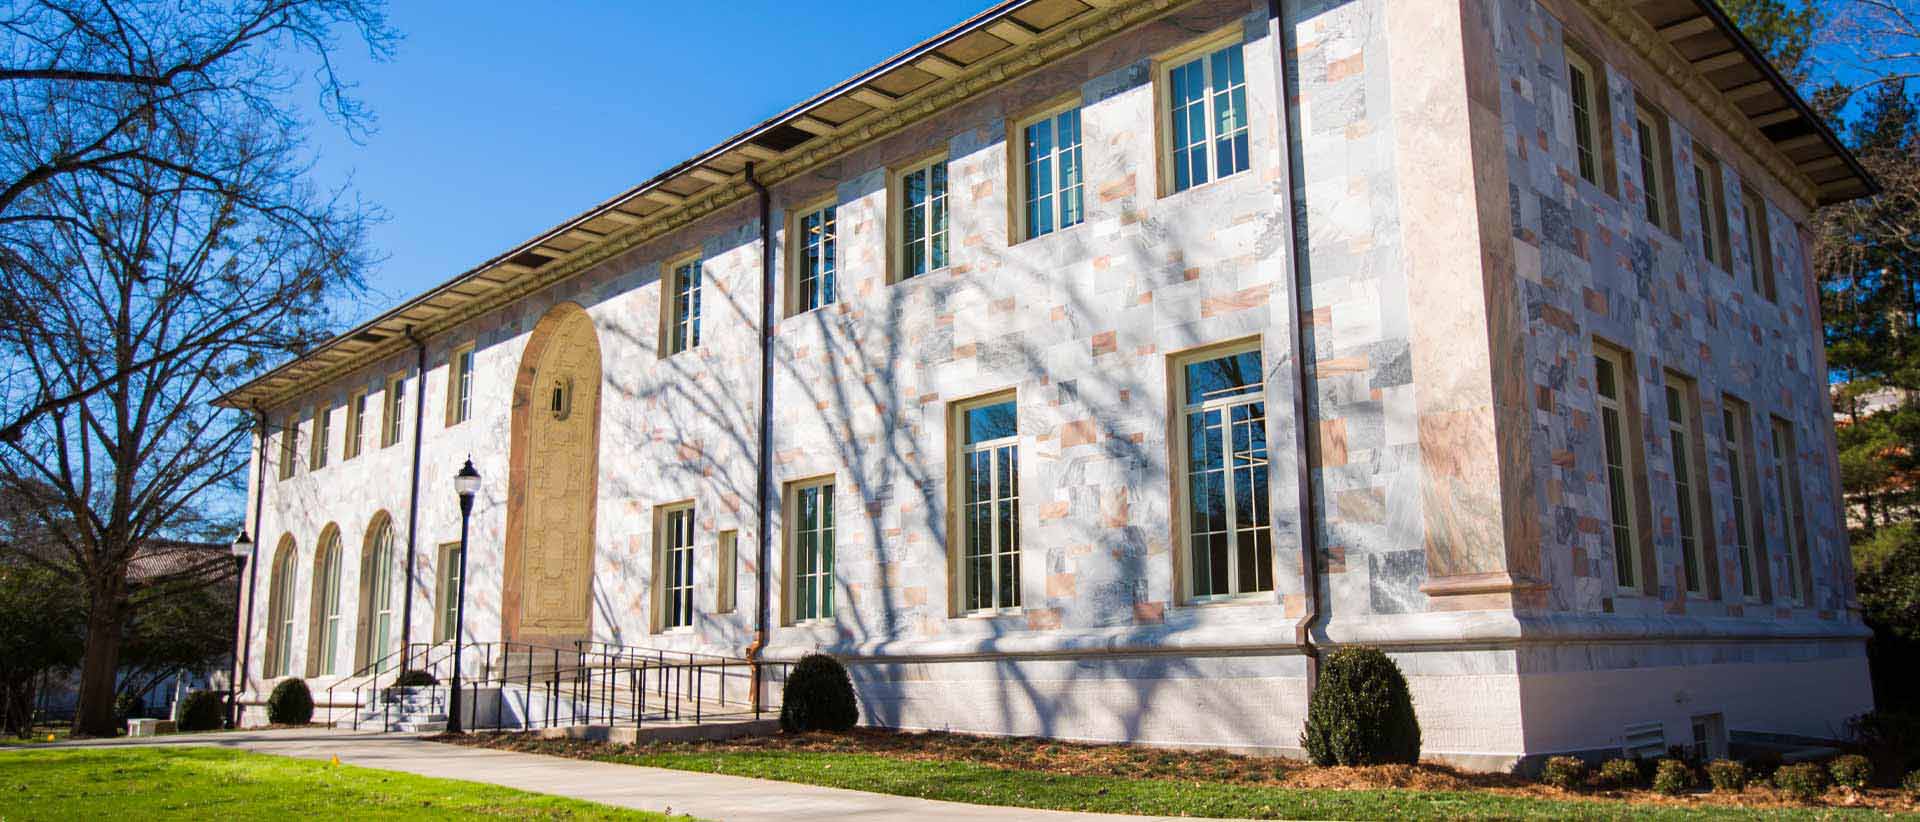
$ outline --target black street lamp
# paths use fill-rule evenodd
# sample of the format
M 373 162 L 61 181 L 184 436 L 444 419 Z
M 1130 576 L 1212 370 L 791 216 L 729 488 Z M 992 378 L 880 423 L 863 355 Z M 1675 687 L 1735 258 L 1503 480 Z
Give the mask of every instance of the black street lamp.
M 231 729 L 237 727 L 238 713 L 238 699 L 247 674 L 245 656 L 250 646 L 248 641 L 251 630 L 251 603 L 243 603 L 244 571 L 254 548 L 254 543 L 243 528 L 229 548 L 235 563 L 235 608 L 233 629 L 235 638 L 234 656 L 234 677 L 230 683 L 226 728 Z M 241 632 L 241 612 L 244 607 L 247 611 L 246 632 Z
M 456 595 L 456 619 L 453 628 L 453 671 L 451 681 L 452 688 L 448 732 L 457 734 L 462 732 L 461 661 L 461 645 L 464 623 L 464 592 L 467 575 L 466 564 L 468 536 L 468 525 L 475 495 L 481 483 L 481 478 L 469 458 L 455 477 L 455 488 L 458 495 L 462 519 L 459 548 L 459 574 Z

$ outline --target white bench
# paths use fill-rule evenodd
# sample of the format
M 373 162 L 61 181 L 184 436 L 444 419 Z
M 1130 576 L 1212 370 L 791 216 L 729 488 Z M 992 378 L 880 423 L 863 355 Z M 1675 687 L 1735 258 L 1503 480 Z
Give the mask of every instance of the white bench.
M 128 720 L 128 736 L 133 737 L 147 737 L 173 733 L 178 729 L 175 721 L 146 718 Z

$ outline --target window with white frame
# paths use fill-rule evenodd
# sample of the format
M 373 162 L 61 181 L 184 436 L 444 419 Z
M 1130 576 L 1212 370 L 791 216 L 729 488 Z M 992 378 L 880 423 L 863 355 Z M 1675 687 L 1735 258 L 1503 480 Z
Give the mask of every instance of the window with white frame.
M 1015 608 L 1021 605 L 1017 409 L 1014 396 L 1003 395 L 957 405 L 953 422 L 958 428 L 960 545 L 961 611 L 970 613 Z
M 297 453 L 297 435 L 299 427 L 299 418 L 297 414 L 288 416 L 280 432 L 280 441 L 278 475 L 280 480 L 290 479 L 295 473 Z
M 1766 201 L 1752 189 L 1745 189 L 1743 193 L 1744 206 L 1743 215 L 1746 236 L 1749 246 L 1753 288 L 1770 302 L 1777 302 L 1776 280 Z
M 310 441 L 310 470 L 318 470 L 326 465 L 329 457 L 328 450 L 330 435 L 330 408 L 323 403 L 315 406 L 312 413 L 313 425 L 312 437 Z
M 660 514 L 657 538 L 658 564 L 656 568 L 660 581 L 657 587 L 660 595 L 659 623 L 663 631 L 693 626 L 695 508 L 689 503 L 665 507 Z
M 1228 44 L 1210 43 L 1197 54 L 1191 53 L 1163 61 L 1161 81 L 1165 90 L 1168 158 L 1167 190 L 1175 193 L 1250 168 L 1248 107 L 1242 44 L 1236 38 Z
M 716 540 L 716 604 L 715 609 L 717 613 L 733 613 L 737 605 L 737 579 L 738 563 L 736 530 L 726 530 L 719 533 Z
M 792 313 L 802 313 L 837 302 L 837 210 L 835 204 L 829 203 L 804 213 L 795 221 L 797 233 L 793 306 Z
M 406 385 L 404 375 L 394 375 L 388 380 L 384 394 L 385 402 L 383 417 L 382 448 L 399 443 L 404 431 L 404 418 Z
M 831 619 L 834 613 L 834 485 L 831 477 L 793 483 L 788 486 L 786 513 L 787 542 L 789 546 L 788 565 L 788 620 L 795 623 Z
M 1638 471 L 1637 439 L 1632 436 L 1626 394 L 1633 373 L 1627 355 L 1615 349 L 1596 345 L 1594 355 L 1597 405 L 1601 430 L 1610 515 L 1609 523 L 1618 587 L 1626 591 L 1640 591 L 1640 534 L 1635 506 Z
M 1022 149 L 1016 169 L 1016 184 L 1021 192 L 1023 206 L 1018 212 L 1021 239 L 1030 239 L 1078 224 L 1084 221 L 1081 110 L 1076 104 L 1069 108 L 1053 111 L 1022 122 L 1018 127 Z
M 1591 183 L 1600 184 L 1602 169 L 1601 139 L 1605 131 L 1600 117 L 1597 97 L 1604 93 L 1604 86 L 1597 83 L 1600 77 L 1586 57 L 1569 48 L 1566 52 L 1569 92 L 1574 130 L 1577 169 L 1580 176 Z
M 367 400 L 366 391 L 360 390 L 351 394 L 346 409 L 346 421 L 345 440 L 343 448 L 343 459 L 353 459 L 362 452 L 366 420 Z
M 1705 478 L 1692 449 L 1697 422 L 1693 405 L 1691 384 L 1683 378 L 1668 374 L 1665 387 L 1670 465 L 1675 487 L 1676 524 L 1680 543 L 1684 586 L 1688 594 L 1704 596 L 1709 592 L 1707 576 L 1713 570 L 1705 561 L 1702 543 L 1704 523 L 1712 520 L 1702 509 Z
M 275 559 L 269 602 L 269 630 L 265 672 L 268 677 L 283 677 L 292 675 L 291 643 L 295 627 L 294 618 L 294 598 L 296 594 L 296 574 L 297 554 L 291 536 L 283 537 Z
M 1702 255 L 1711 263 L 1730 270 L 1726 240 L 1726 222 L 1721 171 L 1718 162 L 1695 145 L 1694 174 L 1696 201 L 1699 217 Z
M 1780 532 L 1784 541 L 1783 555 L 1790 598 L 1795 605 L 1804 605 L 1810 601 L 1810 567 L 1806 538 L 1795 437 L 1791 423 L 1776 417 L 1772 421 L 1772 454 L 1778 493 L 1782 511 Z
M 1197 602 L 1274 590 L 1268 454 L 1262 357 L 1256 340 L 1242 345 L 1183 358 L 1177 365 L 1177 412 L 1180 422 L 1184 516 L 1186 594 Z
M 943 268 L 948 265 L 948 165 L 945 156 L 907 168 L 898 175 L 896 205 L 897 227 L 896 251 L 899 268 L 897 279 L 903 279 Z
M 458 622 L 458 602 L 459 598 L 461 549 L 458 541 L 439 545 L 437 562 L 435 625 L 434 637 L 437 644 L 453 640 L 453 631 Z
M 1643 215 L 1648 223 L 1672 232 L 1667 197 L 1671 166 L 1671 145 L 1663 116 L 1642 105 L 1636 110 L 1636 132 L 1643 198 Z
M 394 630 L 396 623 L 395 605 L 396 571 L 395 533 L 390 519 L 382 517 L 373 533 L 367 562 L 362 571 L 368 581 L 365 589 L 370 619 L 367 639 L 369 644 L 363 655 L 368 665 L 378 663 L 379 670 L 384 671 L 393 665 L 388 655 L 393 646 Z
M 1749 600 L 1757 600 L 1761 593 L 1758 576 L 1761 566 L 1755 554 L 1755 538 L 1758 532 L 1750 520 L 1751 509 L 1748 483 L 1751 477 L 1751 451 L 1747 444 L 1748 433 L 1751 420 L 1747 406 L 1731 396 L 1723 398 L 1724 451 L 1729 473 L 1730 492 L 1729 501 L 1735 524 L 1733 535 L 1736 542 L 1732 547 L 1738 557 L 1743 597 Z
M 702 262 L 696 258 L 674 265 L 671 270 L 668 294 L 666 349 L 669 356 L 698 346 L 700 342 L 700 329 L 702 274 Z
M 326 676 L 335 674 L 343 620 L 341 591 L 342 563 L 342 552 L 337 529 L 329 528 L 324 535 L 317 557 L 311 613 L 312 648 L 314 653 L 307 664 L 309 676 Z
M 456 349 L 450 356 L 449 367 L 447 425 L 452 426 L 470 419 L 475 348 L 472 343 Z

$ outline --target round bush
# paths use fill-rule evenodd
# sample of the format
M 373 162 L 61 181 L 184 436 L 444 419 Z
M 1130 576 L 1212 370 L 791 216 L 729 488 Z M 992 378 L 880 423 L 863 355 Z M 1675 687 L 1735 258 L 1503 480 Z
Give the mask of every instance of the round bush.
M 783 730 L 792 733 L 820 730 L 831 731 L 844 731 L 853 727 L 859 720 L 856 697 L 848 675 L 842 665 L 831 656 L 816 653 L 804 656 L 789 673 L 783 691 L 780 723 Z
M 1668 795 L 1679 795 L 1690 791 L 1696 784 L 1696 775 L 1690 766 L 1682 760 L 1670 758 L 1663 758 L 1656 763 L 1652 786 L 1655 791 Z
M 1920 770 L 1916 770 L 1906 775 L 1902 782 L 1902 786 L 1910 798 L 1920 801 Z
M 290 678 L 279 683 L 270 694 L 267 705 L 269 722 L 278 725 L 305 725 L 310 723 L 314 709 L 314 705 L 310 689 L 302 679 Z
M 130 694 L 121 694 L 115 697 L 114 710 L 116 724 L 124 726 L 128 719 L 145 718 L 145 703 Z
M 1751 778 L 1755 780 L 1770 779 L 1773 773 L 1785 763 L 1780 752 L 1771 749 L 1758 752 L 1748 757 L 1745 762 Z
M 438 679 L 429 672 L 418 669 L 408 669 L 401 672 L 394 681 L 392 687 L 400 688 L 431 687 L 439 685 Z
M 224 723 L 225 715 L 225 703 L 222 694 L 213 691 L 196 690 L 189 693 L 178 708 L 177 727 L 179 731 L 203 731 L 220 729 Z
M 1744 790 L 1751 777 L 1748 769 L 1743 763 L 1726 759 L 1719 759 L 1711 762 L 1705 767 L 1713 789 L 1719 792 L 1738 793 Z
M 1792 798 L 1802 801 L 1811 801 L 1820 797 L 1826 789 L 1827 771 L 1815 763 L 1796 763 L 1782 766 L 1775 771 L 1773 778 L 1775 786 Z
M 1540 778 L 1543 783 L 1567 790 L 1575 790 L 1583 785 L 1587 774 L 1587 764 L 1577 757 L 1565 756 L 1555 756 L 1547 759 L 1543 765 Z
M 1836 758 L 1829 763 L 1829 769 L 1834 785 L 1853 790 L 1862 790 L 1872 782 L 1873 768 L 1867 757 L 1857 754 L 1848 754 Z
M 1420 730 L 1406 681 L 1398 666 L 1384 653 L 1371 647 L 1355 646 L 1334 651 L 1325 657 L 1318 686 L 1314 690 L 1301 740 L 1311 760 L 1318 765 L 1414 764 L 1418 761 L 1421 744 Z
M 1617 758 L 1603 762 L 1599 772 L 1600 780 L 1609 787 L 1620 789 L 1627 789 L 1639 786 L 1642 782 L 1642 774 L 1639 763 L 1635 759 Z

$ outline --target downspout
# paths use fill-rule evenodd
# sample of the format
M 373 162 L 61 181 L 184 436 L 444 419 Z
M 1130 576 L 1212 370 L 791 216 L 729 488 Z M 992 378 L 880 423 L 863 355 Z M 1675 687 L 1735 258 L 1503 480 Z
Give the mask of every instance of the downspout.
M 406 557 L 403 569 L 403 605 L 401 642 L 402 658 L 401 666 L 403 670 L 410 667 L 412 594 L 417 539 L 416 534 L 419 498 L 420 469 L 422 456 L 427 355 L 425 340 L 415 335 L 413 325 L 405 327 L 405 336 L 415 345 L 416 353 L 415 428 L 413 442 Z
M 265 455 L 267 451 L 268 417 L 256 404 L 254 412 L 258 437 L 252 523 L 254 546 L 248 559 L 248 575 L 244 617 L 245 623 L 241 638 L 238 677 L 233 691 L 235 701 L 247 686 L 249 679 L 252 621 L 257 586 L 259 549 L 262 544 L 263 502 L 265 475 Z M 234 728 L 240 727 L 241 713 L 234 705 Z M 236 608 L 242 607 L 242 603 L 236 602 Z
M 1286 161 L 1280 170 L 1279 181 L 1285 208 L 1284 220 L 1289 241 L 1282 271 L 1288 311 L 1287 335 L 1291 353 L 1293 386 L 1292 398 L 1297 498 L 1304 612 L 1294 625 L 1294 641 L 1307 659 L 1307 695 L 1310 702 L 1319 681 L 1320 651 L 1311 633 L 1321 617 L 1321 596 L 1317 515 L 1314 506 L 1313 438 L 1309 437 L 1308 364 L 1313 354 L 1304 333 L 1300 286 L 1300 265 L 1306 254 L 1306 242 L 1294 220 L 1294 168 L 1304 166 L 1298 145 L 1298 108 L 1290 102 L 1298 96 L 1298 86 L 1286 69 L 1288 56 L 1293 50 L 1283 12 L 1283 0 L 1268 0 L 1270 35 L 1277 51 L 1275 65 Z
M 758 204 L 762 266 L 761 346 L 759 436 L 756 470 L 757 600 L 754 639 L 747 649 L 747 657 L 753 661 L 753 706 L 757 713 L 761 707 L 762 697 L 760 657 L 767 645 L 770 616 L 770 587 L 771 515 L 769 503 L 771 476 L 773 371 L 772 373 L 775 265 L 771 225 L 771 199 L 769 189 L 755 177 L 755 165 L 749 162 L 745 167 L 745 179 L 755 192 Z

